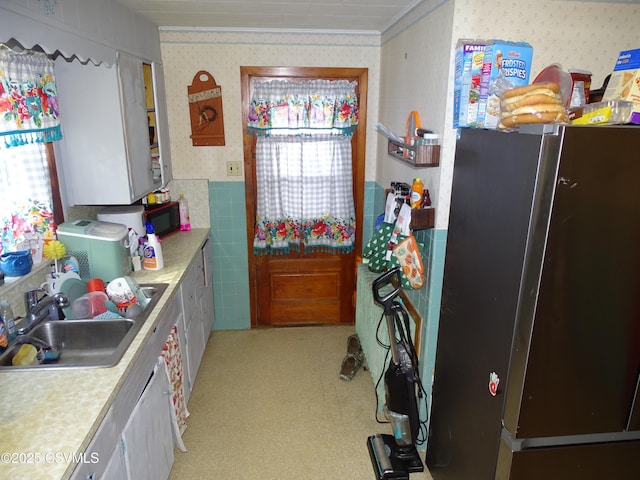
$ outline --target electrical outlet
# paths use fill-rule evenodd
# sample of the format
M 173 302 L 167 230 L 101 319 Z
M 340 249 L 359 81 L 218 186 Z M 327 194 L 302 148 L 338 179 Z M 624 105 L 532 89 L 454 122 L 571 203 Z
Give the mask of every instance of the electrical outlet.
M 226 162 L 227 172 L 227 176 L 241 176 L 242 174 L 242 162 L 238 161 L 228 161 Z

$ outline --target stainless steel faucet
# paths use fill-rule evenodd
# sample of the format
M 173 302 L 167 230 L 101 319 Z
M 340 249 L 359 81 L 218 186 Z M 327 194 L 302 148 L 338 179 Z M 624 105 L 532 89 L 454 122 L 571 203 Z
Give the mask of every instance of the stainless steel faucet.
M 45 318 L 49 315 L 49 307 L 54 305 L 58 308 L 63 308 L 69 305 L 68 297 L 63 293 L 57 293 L 52 296 L 47 296 L 42 290 L 36 289 L 25 292 L 24 296 L 26 316 L 21 320 L 16 331 L 17 335 L 23 335 L 29 332 Z M 40 292 L 44 295 L 39 296 Z

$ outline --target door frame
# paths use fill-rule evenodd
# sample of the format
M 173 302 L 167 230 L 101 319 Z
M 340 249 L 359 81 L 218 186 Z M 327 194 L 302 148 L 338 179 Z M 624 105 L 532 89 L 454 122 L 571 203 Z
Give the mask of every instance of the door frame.
M 358 82 L 359 123 L 356 127 L 356 139 L 353 158 L 353 188 L 356 216 L 355 255 L 360 257 L 362 249 L 362 234 L 364 203 L 364 192 L 366 137 L 367 100 L 368 96 L 368 68 L 299 67 L 241 66 L 241 94 L 245 187 L 247 244 L 251 328 L 258 327 L 257 277 L 254 258 L 253 243 L 256 208 L 256 199 L 249 193 L 254 191 L 256 183 L 255 164 L 252 153 L 252 134 L 248 132 L 247 121 L 251 96 L 251 85 L 253 80 L 264 78 L 297 79 L 301 80 L 320 79 L 338 80 L 344 79 Z M 355 290 L 356 286 L 354 281 L 354 293 L 353 298 L 355 303 Z

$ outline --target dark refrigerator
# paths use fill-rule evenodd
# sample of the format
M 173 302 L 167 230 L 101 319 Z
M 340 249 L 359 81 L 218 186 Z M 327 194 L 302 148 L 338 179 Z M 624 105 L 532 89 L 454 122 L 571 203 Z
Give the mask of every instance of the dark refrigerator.
M 640 471 L 640 127 L 626 126 L 589 127 L 538 125 L 512 133 L 464 128 L 457 144 L 454 170 L 426 460 L 434 480 L 639 479 Z

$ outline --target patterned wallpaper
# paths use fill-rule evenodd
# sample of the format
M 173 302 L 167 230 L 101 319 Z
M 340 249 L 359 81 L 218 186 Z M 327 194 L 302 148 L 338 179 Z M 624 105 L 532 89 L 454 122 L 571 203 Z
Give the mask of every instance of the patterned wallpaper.
M 365 67 L 369 69 L 368 128 L 367 158 L 375 158 L 376 139 L 375 126 L 378 114 L 379 56 L 380 51 L 379 36 L 317 33 L 247 32 L 208 30 L 183 30 L 169 29 L 161 31 L 161 46 L 165 74 L 173 171 L 175 178 L 206 178 L 212 181 L 237 181 L 243 177 L 226 177 L 226 160 L 243 161 L 240 77 L 240 66 L 282 66 Z M 187 89 L 198 70 L 207 70 L 222 88 L 225 140 L 225 146 L 215 147 L 193 147 L 191 143 L 187 95 Z M 375 163 L 367 161 L 366 179 L 375 179 Z
M 239 177 L 227 177 L 225 161 L 242 159 L 242 120 L 240 116 L 240 65 L 272 65 L 363 67 L 369 68 L 369 85 L 366 180 L 386 186 L 392 180 L 409 181 L 417 175 L 423 177 L 437 208 L 436 228 L 446 229 L 447 224 L 456 132 L 451 126 L 454 46 L 458 38 L 497 38 L 527 41 L 534 47 L 532 78 L 548 64 L 559 63 L 565 68 L 583 68 L 593 72 L 593 85 L 598 87 L 612 68 L 619 51 L 638 47 L 637 26 L 640 22 L 640 3 L 617 1 L 600 2 L 586 1 L 541 0 L 533 7 L 518 7 L 518 2 L 499 0 L 425 0 L 380 37 L 374 35 L 291 32 L 162 29 L 160 33 L 162 53 L 166 78 L 171 147 L 175 178 L 206 178 L 212 181 L 238 181 Z M 224 147 L 193 147 L 189 138 L 190 130 L 186 92 L 196 72 L 201 69 L 209 71 L 222 88 L 226 143 Z M 374 130 L 378 120 L 400 134 L 404 131 L 406 118 L 411 109 L 420 113 L 423 126 L 439 133 L 442 140 L 441 167 L 431 169 L 414 169 L 388 157 L 386 153 L 386 140 Z
M 458 38 L 497 38 L 529 42 L 534 47 L 532 79 L 547 65 L 560 62 L 564 69 L 579 68 L 592 71 L 594 88 L 601 86 L 605 76 L 611 71 L 619 52 L 626 49 L 640 48 L 636 26 L 640 23 L 640 2 L 609 2 L 542 0 L 525 7 L 523 2 L 496 0 L 426 0 L 384 34 L 382 39 L 380 120 L 395 130 L 403 130 L 406 117 L 410 109 L 417 109 L 427 126 L 441 134 L 443 145 L 440 168 L 436 169 L 412 169 L 386 157 L 386 151 L 379 148 L 376 180 L 382 185 L 395 178 L 410 178 L 419 174 L 426 178 L 425 184 L 432 190 L 432 199 L 436 200 L 436 228 L 444 230 L 447 226 L 456 132 L 451 126 L 452 118 L 453 61 L 455 44 Z M 391 91 L 411 93 L 390 96 L 384 94 Z M 414 64 L 402 66 L 403 59 Z

